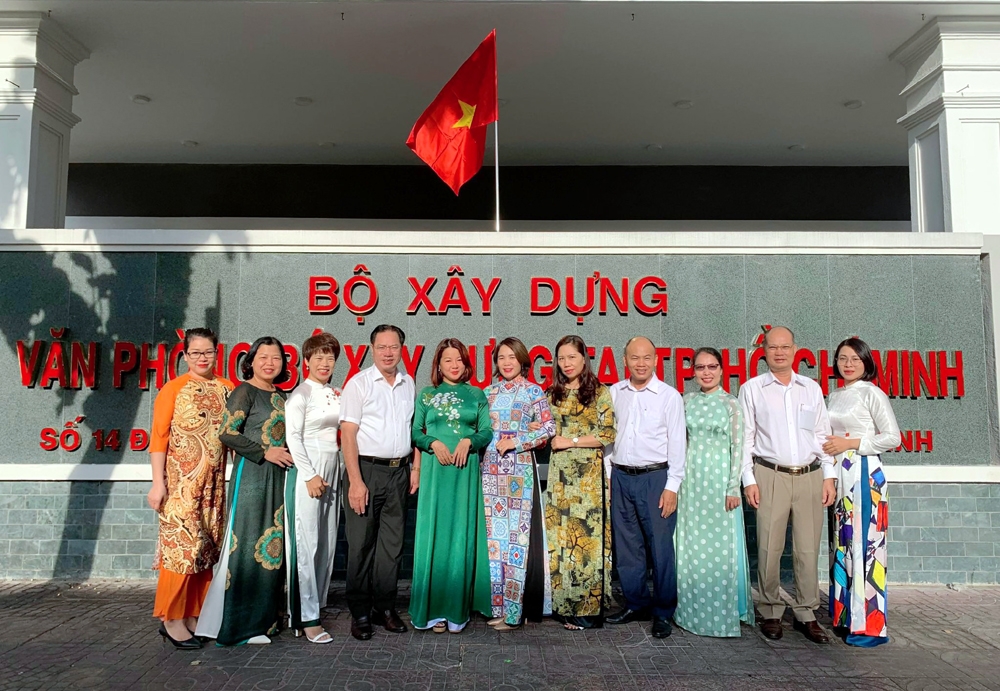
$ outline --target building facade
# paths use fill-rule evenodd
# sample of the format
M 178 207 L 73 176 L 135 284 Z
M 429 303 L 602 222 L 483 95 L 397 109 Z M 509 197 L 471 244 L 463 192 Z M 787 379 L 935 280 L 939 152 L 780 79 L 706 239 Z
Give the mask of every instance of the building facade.
M 255 337 L 278 336 L 301 377 L 298 347 L 317 327 L 329 330 L 346 346 L 334 376 L 340 382 L 371 362 L 366 336 L 376 323 L 396 323 L 408 333 L 403 365 L 423 384 L 432 348 L 446 334 L 473 345 L 477 384 L 487 382 L 492 344 L 514 334 L 531 346 L 535 381 L 551 378 L 552 348 L 563 333 L 579 333 L 593 348 L 594 368 L 607 383 L 623 377 L 621 346 L 630 335 L 647 335 L 657 344 L 663 380 L 690 389 L 693 349 L 707 344 L 724 351 L 730 390 L 763 368 L 760 341 L 765 325 L 786 324 L 797 333 L 799 371 L 832 389 L 832 350 L 846 336 L 860 335 L 877 349 L 880 377 L 904 432 L 902 446 L 886 458 L 890 500 L 890 579 L 904 583 L 997 583 L 1000 578 L 1000 439 L 997 382 L 1000 186 L 1000 19 L 937 14 L 903 3 L 806 3 L 789 8 L 764 4 L 600 3 L 156 3 L 58 2 L 44 15 L 25 1 L 0 12 L 0 147 L 7 163 L 0 247 L 1 408 L 6 411 L 0 465 L 0 578 L 148 577 L 158 527 L 148 506 L 148 431 L 155 392 L 177 371 L 179 329 L 207 324 L 220 334 L 220 372 L 228 376 Z M 500 55 L 501 143 L 501 232 L 492 232 L 493 172 L 485 170 L 456 198 L 423 167 L 406 167 L 405 130 L 477 41 L 496 25 Z

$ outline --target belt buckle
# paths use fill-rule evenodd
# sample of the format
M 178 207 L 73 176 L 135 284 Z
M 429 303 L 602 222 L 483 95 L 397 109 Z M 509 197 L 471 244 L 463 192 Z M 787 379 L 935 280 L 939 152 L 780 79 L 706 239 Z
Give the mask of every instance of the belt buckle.
M 395 459 L 390 459 L 389 463 L 389 467 L 394 468 L 398 468 L 401 464 L 401 458 L 393 458 Z

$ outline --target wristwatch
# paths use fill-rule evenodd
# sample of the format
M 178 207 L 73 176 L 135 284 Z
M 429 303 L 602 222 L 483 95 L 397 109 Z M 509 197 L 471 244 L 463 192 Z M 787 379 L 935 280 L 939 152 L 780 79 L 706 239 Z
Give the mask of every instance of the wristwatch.
M 578 445 L 579 439 L 578 437 L 575 437 L 571 439 L 574 446 Z

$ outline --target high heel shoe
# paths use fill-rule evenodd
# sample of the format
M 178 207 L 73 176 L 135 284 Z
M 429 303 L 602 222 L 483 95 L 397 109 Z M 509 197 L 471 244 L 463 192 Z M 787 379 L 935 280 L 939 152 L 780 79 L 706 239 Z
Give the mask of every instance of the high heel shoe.
M 164 625 L 161 623 L 158 633 L 165 639 L 169 641 L 177 650 L 194 650 L 202 648 L 202 643 L 197 637 L 193 636 L 188 639 L 180 641 L 172 638 L 167 631 Z

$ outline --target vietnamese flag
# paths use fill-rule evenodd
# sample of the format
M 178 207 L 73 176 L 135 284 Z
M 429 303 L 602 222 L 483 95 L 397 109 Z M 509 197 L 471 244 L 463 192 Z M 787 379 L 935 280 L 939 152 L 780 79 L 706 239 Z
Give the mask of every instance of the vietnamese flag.
M 457 195 L 461 186 L 470 180 L 482 166 L 487 136 L 487 125 L 498 120 L 496 48 L 494 29 L 448 82 L 415 123 L 406 144 L 436 172 L 439 176 Z

